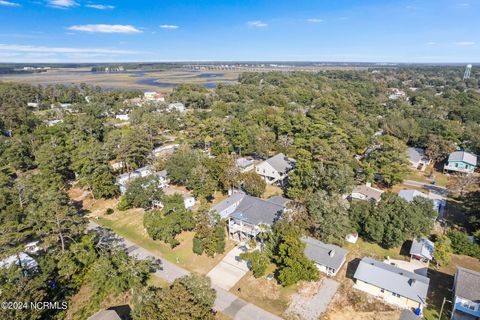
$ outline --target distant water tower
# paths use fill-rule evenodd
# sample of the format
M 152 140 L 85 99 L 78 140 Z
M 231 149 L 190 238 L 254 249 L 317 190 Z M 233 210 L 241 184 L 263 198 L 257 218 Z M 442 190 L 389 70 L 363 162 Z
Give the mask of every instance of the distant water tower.
M 465 69 L 464 76 L 463 75 L 463 80 L 469 79 L 471 74 L 472 64 L 468 64 Z

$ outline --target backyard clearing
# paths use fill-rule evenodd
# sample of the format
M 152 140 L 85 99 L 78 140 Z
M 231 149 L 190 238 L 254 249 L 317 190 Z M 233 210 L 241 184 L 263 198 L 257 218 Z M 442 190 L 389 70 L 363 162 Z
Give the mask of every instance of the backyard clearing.
M 225 290 L 230 290 L 249 270 L 247 263 L 239 258 L 239 255 L 245 251 L 243 246 L 236 246 L 229 252 L 225 256 L 207 275 L 211 278 L 212 283 Z
M 304 288 L 294 295 L 293 294 L 292 300 L 286 312 L 288 314 L 303 320 L 314 320 L 319 318 L 327 309 L 338 289 L 340 285 L 338 282 L 328 278 L 324 278 L 319 282 L 313 283 L 312 285 Z

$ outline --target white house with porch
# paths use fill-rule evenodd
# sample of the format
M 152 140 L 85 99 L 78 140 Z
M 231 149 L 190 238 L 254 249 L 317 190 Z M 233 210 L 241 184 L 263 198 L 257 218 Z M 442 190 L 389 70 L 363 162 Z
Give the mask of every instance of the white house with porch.
M 413 239 L 412 241 L 412 245 L 410 251 L 411 261 L 414 260 L 420 261 L 427 264 L 433 259 L 434 247 L 434 243 L 431 241 L 425 238 L 420 238 L 422 239 Z
M 231 196 L 223 201 L 214 206 L 211 210 L 219 214 L 221 218 L 228 220 L 228 233 L 230 238 L 236 241 L 242 241 L 254 238 L 265 228 L 271 228 L 281 215 L 286 209 L 286 205 L 289 200 L 280 196 L 275 196 L 266 200 L 245 194 L 243 191 L 235 190 Z

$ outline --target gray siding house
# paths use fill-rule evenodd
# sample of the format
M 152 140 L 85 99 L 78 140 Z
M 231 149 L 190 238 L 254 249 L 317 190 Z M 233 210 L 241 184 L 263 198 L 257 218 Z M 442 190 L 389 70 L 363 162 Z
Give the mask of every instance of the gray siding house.
M 330 276 L 335 276 L 341 268 L 345 262 L 348 251 L 342 248 L 335 245 L 330 244 L 326 244 L 320 241 L 310 237 L 304 237 L 301 239 L 306 245 L 304 252 L 307 257 L 308 258 L 314 261 L 317 267 L 321 272 L 325 273 Z
M 455 275 L 454 286 L 453 308 L 452 315 L 452 320 L 476 320 L 480 319 L 480 273 L 475 271 L 459 267 Z

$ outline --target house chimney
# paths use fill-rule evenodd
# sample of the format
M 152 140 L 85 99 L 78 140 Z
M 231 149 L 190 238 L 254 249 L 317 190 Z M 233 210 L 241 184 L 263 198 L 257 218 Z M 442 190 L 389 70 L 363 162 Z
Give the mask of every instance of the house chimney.
M 415 279 L 410 279 L 409 283 L 410 281 L 410 286 L 412 286 L 413 287 L 416 281 Z
M 329 252 L 329 256 L 332 257 L 335 255 L 335 250 L 330 250 Z
M 366 186 L 368 187 L 371 187 L 371 182 L 366 182 Z

